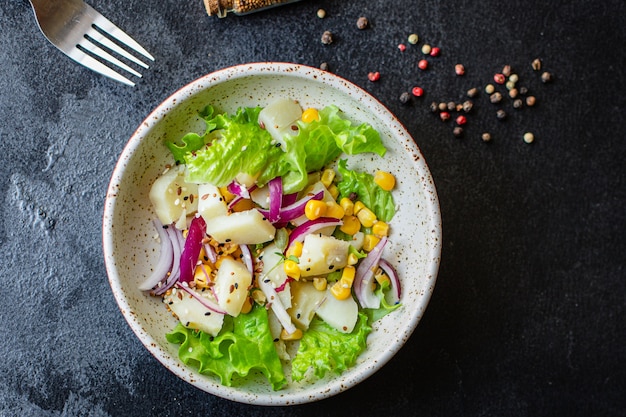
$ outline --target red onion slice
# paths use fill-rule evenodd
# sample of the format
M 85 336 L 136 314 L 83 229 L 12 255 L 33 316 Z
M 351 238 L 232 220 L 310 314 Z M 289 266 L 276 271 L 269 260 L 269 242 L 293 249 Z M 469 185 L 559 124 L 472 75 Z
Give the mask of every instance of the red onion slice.
M 282 203 L 281 207 L 289 206 L 297 201 L 298 193 L 296 192 L 297 193 L 285 194 L 283 195 L 282 199 Z
M 324 195 L 324 191 L 320 191 L 315 194 L 309 194 L 297 201 L 287 206 L 281 207 L 279 215 L 279 222 L 276 222 L 276 224 L 283 224 L 290 221 L 295 219 L 304 215 L 306 203 L 312 199 L 318 200 L 322 200 Z M 260 209 L 259 210 L 266 218 L 270 219 L 270 210 Z
M 203 245 L 202 241 L 206 234 L 206 224 L 204 220 L 201 216 L 196 216 L 192 219 L 181 256 L 180 267 L 180 281 L 185 282 L 189 282 L 193 280 L 194 271 Z
M 217 255 L 214 248 L 208 243 L 204 243 L 203 245 L 205 254 L 210 262 L 214 264 L 217 260 Z
M 254 275 L 254 263 L 251 251 L 247 245 L 241 244 L 243 245 L 239 245 L 240 248 L 242 252 L 243 258 L 244 263 L 252 275 Z
M 176 283 L 176 287 L 186 292 L 202 304 L 203 306 L 212 311 L 219 314 L 226 315 L 227 313 L 221 309 L 218 305 L 214 303 L 210 300 L 205 297 L 200 296 L 200 295 L 186 285 L 182 284 L 181 282 Z
M 172 243 L 173 253 L 173 261 L 171 270 L 169 275 L 163 284 L 157 287 L 154 292 L 157 295 L 162 295 L 177 282 L 180 276 L 180 261 L 182 249 L 184 243 L 184 239 L 180 230 L 173 226 L 168 226 L 167 232 Z
M 393 302 L 394 304 L 399 302 L 401 297 L 401 286 L 398 274 L 394 267 L 386 260 L 381 258 L 378 265 L 389 277 L 391 282 L 391 293 L 393 297 Z
M 281 210 L 283 194 L 282 179 L 281 177 L 276 177 L 269 182 L 269 196 L 270 204 L 268 216 L 266 216 L 271 223 L 275 223 L 281 219 Z
M 292 324 L 291 318 L 282 304 L 275 290 L 272 286 L 271 282 L 267 277 L 263 280 L 258 280 L 259 287 L 266 297 L 270 307 L 285 330 L 289 335 L 296 331 L 296 327 Z
M 343 224 L 341 220 L 334 218 L 322 217 L 317 219 L 308 221 L 293 229 L 289 237 L 289 241 L 287 247 L 288 249 L 294 241 L 298 241 L 302 242 L 307 234 L 313 233 L 323 228 L 331 226 L 339 226 Z
M 173 264 L 173 251 L 172 242 L 165 228 L 159 220 L 155 219 L 153 222 L 161 242 L 161 248 L 159 256 L 159 260 L 150 276 L 138 287 L 142 291 L 148 291 L 154 288 L 157 284 L 165 279 Z
M 373 293 L 372 284 L 374 277 L 374 273 L 377 268 L 383 252 L 385 244 L 387 243 L 387 238 L 383 237 L 364 259 L 362 259 L 357 268 L 353 285 L 354 291 L 362 308 L 367 308 L 378 309 L 380 306 L 380 299 Z

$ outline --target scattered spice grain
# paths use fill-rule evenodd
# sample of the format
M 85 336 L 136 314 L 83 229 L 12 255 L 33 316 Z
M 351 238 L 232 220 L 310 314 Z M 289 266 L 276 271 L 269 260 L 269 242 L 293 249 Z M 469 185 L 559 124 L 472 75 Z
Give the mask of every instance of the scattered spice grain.
M 455 67 L 455 71 L 456 75 L 461 76 L 465 74 L 465 67 L 461 64 L 456 64 Z
M 498 120 L 502 120 L 506 119 L 507 115 L 505 111 L 502 109 L 498 109 L 496 113 L 496 116 Z
M 380 74 L 377 70 L 376 72 L 372 72 L 368 73 L 368 77 L 369 81 L 374 82 L 378 81 L 380 78 Z
M 463 111 L 467 113 L 471 111 L 473 107 L 473 102 L 470 100 L 466 100 L 462 105 L 462 107 Z
M 526 97 L 526 105 L 530 107 L 534 106 L 536 103 L 536 98 L 533 96 L 530 96 Z
M 494 93 L 495 89 L 495 87 L 491 84 L 487 84 L 485 87 L 485 92 L 490 95 Z
M 422 88 L 418 86 L 416 86 L 412 88 L 412 94 L 417 97 L 421 97 L 422 96 L 424 92 Z
M 490 133 L 486 132 L 481 135 L 481 139 L 485 142 L 487 142 L 491 141 L 492 138 Z
M 326 45 L 331 44 L 333 41 L 333 36 L 332 32 L 327 30 L 328 31 L 324 31 L 321 38 L 321 42 Z
M 431 50 L 430 55 L 434 57 L 436 57 L 440 55 L 441 49 L 438 47 L 432 47 Z
M 402 104 L 407 104 L 410 100 L 410 96 L 408 92 L 404 92 L 400 95 L 399 99 Z
M 406 45 L 405 45 L 401 43 L 401 44 L 398 45 L 398 49 L 402 52 L 404 52 L 406 49 Z
M 463 128 L 459 126 L 455 126 L 453 130 L 453 135 L 458 138 L 462 137 L 463 135 Z
M 458 125 L 462 125 L 466 124 L 467 120 L 467 119 L 464 115 L 461 115 L 457 116 L 456 120 L 455 120 Z
M 533 60 L 531 64 L 533 70 L 535 71 L 539 71 L 541 68 L 541 60 L 538 58 L 537 58 Z
M 513 88 L 509 90 L 509 97 L 515 99 L 518 95 L 519 92 L 518 91 L 516 88 Z
M 428 61 L 424 59 L 423 59 L 418 62 L 418 68 L 422 70 L 426 70 L 428 67 Z
M 512 70 L 510 65 L 505 65 L 502 70 L 502 74 L 506 77 L 508 77 L 512 74 L 511 73 Z
M 320 69 L 323 71 L 327 71 L 329 70 L 329 66 L 327 62 L 322 62 L 320 65 Z
M 478 94 L 478 89 L 476 88 L 471 88 L 471 89 L 467 91 L 467 96 L 471 98 L 476 97 Z
M 369 24 L 369 21 L 367 17 L 362 16 L 360 17 L 359 17 L 356 24 L 358 29 L 361 30 L 368 28 Z
M 451 101 L 447 103 L 447 109 L 450 111 L 455 111 L 456 109 L 456 103 L 452 101 Z
M 440 119 L 445 122 L 446 121 L 450 119 L 450 113 L 449 113 L 446 111 L 442 111 L 440 114 Z
M 425 55 L 429 55 L 431 53 L 432 49 L 430 45 L 426 44 L 424 44 L 421 49 L 421 52 Z
M 520 99 L 515 99 L 513 102 L 513 106 L 515 109 L 519 109 L 522 108 L 523 104 L 523 101 Z
M 499 73 L 496 73 L 493 78 L 495 83 L 500 84 L 504 84 L 506 80 L 506 78 L 503 74 Z
M 501 93 L 496 91 L 497 92 L 492 93 L 489 98 L 490 98 L 490 102 L 495 104 L 501 102 L 502 98 L 502 97 Z
M 530 132 L 528 132 L 524 134 L 523 137 L 524 142 L 528 143 L 529 144 L 533 142 L 534 140 L 534 134 Z
M 408 41 L 409 43 L 414 45 L 418 43 L 419 38 L 417 34 L 413 33 L 408 36 Z
M 326 14 L 326 11 L 323 9 L 321 8 L 317 10 L 317 17 L 321 19 L 325 18 Z
M 543 72 L 541 75 L 541 80 L 543 83 L 547 83 L 551 81 L 552 81 L 552 74 L 548 72 Z

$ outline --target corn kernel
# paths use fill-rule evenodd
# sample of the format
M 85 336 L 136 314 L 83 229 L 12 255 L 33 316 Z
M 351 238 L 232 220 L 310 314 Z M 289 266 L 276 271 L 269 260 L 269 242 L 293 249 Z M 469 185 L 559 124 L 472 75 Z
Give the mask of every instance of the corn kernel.
M 233 205 L 231 207 L 232 211 L 235 212 L 240 212 L 250 210 L 256 207 L 254 201 L 250 199 L 244 198 L 243 198 Z
M 219 187 L 220 194 L 221 194 L 224 199 L 227 203 L 232 201 L 235 197 L 235 195 L 230 192 L 226 186 L 222 187 Z
M 380 238 L 370 234 L 364 236 L 363 249 L 364 250 L 368 252 L 372 250 L 379 242 Z
M 343 197 L 339 202 L 339 203 L 344 210 L 346 215 L 350 216 L 354 214 L 354 203 L 349 198 L 345 197 Z
M 330 201 L 326 203 L 327 205 L 326 217 L 328 217 L 337 219 L 341 219 L 344 217 L 345 213 L 344 209 L 338 204 L 334 201 Z
M 362 208 L 362 209 L 358 211 L 357 216 L 361 224 L 365 227 L 372 227 L 376 221 L 377 220 L 376 216 L 369 208 L 365 207 Z
M 259 289 L 253 289 L 251 293 L 252 300 L 253 299 L 257 304 L 261 304 L 261 305 L 266 303 L 267 299 L 264 293 Z
M 331 287 L 330 291 L 333 296 L 337 299 L 340 300 L 344 300 L 348 298 L 351 294 L 351 288 L 346 284 L 341 281 L 343 280 L 339 280 Z
M 347 266 L 343 268 L 342 275 L 340 281 L 349 286 L 350 287 L 351 287 L 355 277 L 356 269 L 354 266 Z
M 340 193 L 338 188 L 335 184 L 331 184 L 328 188 L 328 191 L 332 198 L 335 200 L 338 198 L 339 194 Z
M 363 203 L 360 201 L 356 201 L 354 204 L 353 209 L 353 213 L 354 215 L 358 214 L 359 211 L 365 207 L 364 203 Z
M 392 190 L 395 186 L 395 177 L 391 173 L 383 171 L 377 171 L 374 177 L 374 182 L 378 185 L 383 189 L 387 191 Z
M 319 218 L 325 216 L 327 208 L 325 201 L 315 200 L 312 199 L 307 202 L 305 206 L 305 216 L 310 220 L 314 220 Z
M 359 220 L 356 216 L 352 215 L 350 216 L 344 216 L 342 220 L 343 224 L 340 226 L 340 230 L 345 233 L 349 235 L 354 235 L 360 230 L 361 224 Z
M 303 334 L 302 330 L 298 329 L 296 329 L 293 333 L 289 334 L 285 329 L 282 329 L 280 336 L 281 339 L 287 341 L 298 340 L 302 338 Z
M 383 273 L 379 273 L 381 274 L 375 274 L 374 277 L 376 281 L 379 285 L 383 286 L 385 282 L 389 284 L 390 284 L 390 279 L 387 274 Z
M 389 226 L 386 222 L 380 221 L 375 222 L 372 227 L 372 232 L 375 236 L 379 237 L 388 236 L 389 230 Z
M 294 256 L 299 258 L 302 254 L 303 243 L 299 241 L 294 241 L 289 247 L 286 252 L 286 257 Z
M 335 171 L 332 169 L 325 169 L 322 173 L 321 177 L 321 181 L 324 186 L 328 189 L 331 185 L 332 184 L 335 177 Z
M 221 255 L 223 256 L 218 256 L 216 262 L 215 261 L 215 266 L 218 270 L 219 269 L 223 260 L 227 258 L 233 260 L 235 259 L 232 256 L 228 255 Z
M 327 282 L 326 278 L 319 277 L 314 277 L 316 278 L 313 278 L 313 287 L 320 291 L 325 291 L 327 286 Z
M 285 273 L 290 277 L 296 279 L 297 281 L 300 277 L 301 272 L 298 265 L 295 261 L 291 260 L 286 260 L 283 265 Z
M 211 267 L 206 264 L 200 264 L 196 266 L 194 273 L 194 281 L 197 287 L 202 288 L 209 288 L 211 281 Z
M 359 259 L 354 253 L 350 253 L 348 256 L 347 260 L 347 264 L 351 266 L 352 266 L 356 265 L 359 261 Z
M 310 123 L 314 121 L 319 121 L 320 119 L 319 113 L 317 109 L 313 108 L 308 108 L 303 112 L 301 117 L 302 121 L 306 123 Z

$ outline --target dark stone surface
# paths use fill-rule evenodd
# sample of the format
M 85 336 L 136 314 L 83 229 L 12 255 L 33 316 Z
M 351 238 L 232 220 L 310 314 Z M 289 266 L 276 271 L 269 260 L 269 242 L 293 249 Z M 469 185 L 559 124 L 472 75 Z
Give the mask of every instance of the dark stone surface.
M 220 20 L 206 16 L 201 1 L 91 1 L 92 5 L 136 38 L 157 57 L 136 88 L 128 88 L 82 68 L 56 50 L 40 35 L 26 1 L 10 0 L 0 4 L 0 250 L 3 341 L 0 346 L 0 416 L 94 416 L 187 415 L 294 416 L 344 414 L 358 415 L 481 416 L 626 416 L 626 214 L 625 53 L 626 4 L 622 1 L 557 0 L 549 2 L 456 1 L 452 2 L 310 0 L 248 16 Z M 175 89 L 211 71 L 234 64 L 267 60 L 295 62 L 316 66 L 327 61 L 331 70 L 370 91 L 395 113 L 414 136 L 433 172 L 441 201 L 444 229 L 443 257 L 437 285 L 429 308 L 410 341 L 382 371 L 346 393 L 314 404 L 285 408 L 262 408 L 233 403 L 201 392 L 166 371 L 141 345 L 121 316 L 108 286 L 101 248 L 101 215 L 108 180 L 123 145 L 143 118 Z M 507 98 L 499 107 L 490 103 L 481 89 L 504 64 L 510 64 L 537 99 L 537 106 L 516 111 Z M 443 123 L 427 109 L 432 101 L 463 101 L 466 89 L 481 87 L 462 139 L 452 136 L 453 123 Z M 417 70 L 419 47 L 426 42 L 443 50 L 426 71 Z M 555 81 L 544 86 L 529 64 L 538 56 Z M 415 85 L 423 86 L 426 95 L 403 106 L 398 97 Z M 397 47 L 413 32 L 420 34 L 420 43 L 401 53 Z M 335 43 L 323 46 L 319 39 L 325 29 L 334 32 Z M 368 16 L 371 27 L 360 32 L 355 23 L 360 15 Z M 366 77 L 369 71 L 380 71 L 381 79 L 373 84 Z M 530 146 L 520 139 L 527 130 L 537 138 Z M 463 78 L 453 74 L 457 62 L 467 67 Z M 502 106 L 509 116 L 499 122 L 494 112 Z M 483 144 L 480 134 L 491 131 L 493 141 Z M 320 6 L 328 11 L 325 20 L 315 17 Z

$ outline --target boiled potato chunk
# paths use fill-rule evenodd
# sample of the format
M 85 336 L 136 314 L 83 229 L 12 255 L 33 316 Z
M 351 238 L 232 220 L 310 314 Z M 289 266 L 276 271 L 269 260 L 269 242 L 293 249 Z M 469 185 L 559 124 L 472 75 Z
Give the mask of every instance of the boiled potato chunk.
M 206 220 L 206 233 L 212 237 L 220 243 L 251 244 L 255 244 L 264 243 L 274 239 L 276 229 L 258 210 L 253 209 L 215 217 Z
M 313 318 L 318 307 L 322 302 L 326 296 L 326 292 L 318 290 L 314 287 L 312 282 L 302 281 L 291 281 L 292 307 L 287 310 L 294 324 L 304 330 L 308 329 L 310 323 Z
M 198 212 L 203 218 L 206 221 L 211 218 L 228 214 L 228 210 L 227 205 L 218 187 L 210 184 L 200 184 L 198 187 Z
M 301 276 L 306 277 L 310 276 L 325 275 L 338 269 L 340 269 L 347 265 L 350 242 L 345 241 L 329 236 L 318 234 L 310 234 L 305 237 L 303 245 L 302 254 L 299 259 L 300 260 L 299 267 L 301 272 Z
M 163 301 L 168 305 L 170 309 L 178 318 L 185 327 L 202 331 L 211 335 L 216 336 L 222 328 L 224 316 L 223 314 L 215 313 L 204 306 L 196 299 L 182 290 L 174 289 L 164 297 Z M 210 292 L 198 293 L 198 297 L 209 296 Z M 212 298 L 211 301 L 216 302 Z
M 185 165 L 179 165 L 173 167 L 156 179 L 151 188 L 149 194 L 149 198 L 156 212 L 156 215 L 163 225 L 167 225 L 180 220 L 181 216 L 187 215 L 196 211 L 198 204 L 198 185 L 185 182 Z
M 277 143 L 281 143 L 284 148 L 285 144 L 283 137 L 287 134 L 297 134 L 297 125 L 294 123 L 301 118 L 302 110 L 298 102 L 288 98 L 281 98 L 271 103 L 260 112 L 258 118 L 259 123 L 263 126 Z M 296 126 L 295 130 L 292 126 Z
M 344 300 L 340 300 L 333 296 L 329 287 L 326 292 L 326 297 L 324 301 L 319 307 L 316 312 L 319 317 L 332 327 L 343 333 L 349 333 L 353 330 L 358 318 L 358 306 L 352 295 Z
M 222 259 L 222 260 L 216 276 L 214 289 L 218 304 L 225 312 L 234 317 L 238 316 L 245 301 L 248 295 L 248 289 L 252 281 L 252 274 L 243 263 L 227 258 Z

